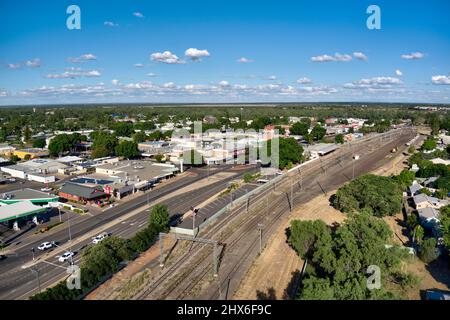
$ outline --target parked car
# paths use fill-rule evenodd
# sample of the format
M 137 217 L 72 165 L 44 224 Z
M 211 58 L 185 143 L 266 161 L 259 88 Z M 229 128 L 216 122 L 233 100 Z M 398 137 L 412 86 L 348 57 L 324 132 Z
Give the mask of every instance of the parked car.
M 74 254 L 74 253 L 70 251 L 68 251 L 66 252 L 58 258 L 59 263 L 60 262 L 64 262 L 68 260 L 75 255 Z
M 44 251 L 53 247 L 53 243 L 49 242 L 45 242 L 43 243 L 37 247 L 39 250 Z
M 109 236 L 108 233 L 104 232 L 105 233 L 102 233 L 98 235 L 97 236 L 92 238 L 93 239 L 92 242 L 94 244 L 96 244 L 100 242 Z
M 41 188 L 40 190 L 43 192 L 48 192 L 52 191 L 52 188 Z
M 6 256 L 4 255 L 0 255 L 0 261 L 4 260 L 5 258 L 6 260 Z

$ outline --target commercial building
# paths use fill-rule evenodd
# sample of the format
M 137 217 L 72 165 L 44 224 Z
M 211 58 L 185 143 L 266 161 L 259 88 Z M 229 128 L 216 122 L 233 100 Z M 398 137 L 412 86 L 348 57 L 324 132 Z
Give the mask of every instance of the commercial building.
M 32 216 L 34 222 L 38 224 L 38 215 L 44 213 L 49 209 L 36 205 L 35 205 L 28 201 L 24 201 L 8 205 L 0 205 L 0 223 L 5 224 L 12 224 L 14 230 L 20 230 L 20 224 L 19 219 L 25 219 Z
M 30 219 L 36 224 L 39 224 L 39 222 L 42 218 L 46 219 L 45 215 L 49 210 L 49 203 L 53 203 L 58 202 L 59 198 L 58 196 L 53 195 L 32 189 L 27 188 L 25 189 L 17 190 L 1 194 L 0 199 L 0 223 L 9 227 L 11 227 L 15 230 L 20 230 L 20 226 Z
M 172 164 L 160 163 L 156 163 L 149 161 L 126 160 L 114 163 L 101 165 L 96 167 L 96 173 L 86 177 L 96 179 L 97 181 L 106 180 L 114 181 L 107 185 L 112 188 L 112 192 L 115 197 L 120 198 L 128 194 L 133 193 L 138 190 L 145 190 L 151 187 L 160 180 L 167 179 L 173 176 L 179 169 Z
M 102 199 L 109 198 L 110 195 L 106 192 L 101 187 L 95 186 L 88 186 L 70 182 L 63 185 L 59 191 L 58 195 L 62 198 L 70 201 L 86 203 L 92 203 L 97 201 L 101 201 Z
M 20 202 L 29 202 L 33 204 L 40 205 L 44 205 L 50 202 L 57 202 L 59 198 L 58 196 L 47 193 L 37 190 L 29 188 L 24 188 L 26 189 L 21 189 L 13 191 L 5 192 L 0 195 L 0 204 L 12 204 Z

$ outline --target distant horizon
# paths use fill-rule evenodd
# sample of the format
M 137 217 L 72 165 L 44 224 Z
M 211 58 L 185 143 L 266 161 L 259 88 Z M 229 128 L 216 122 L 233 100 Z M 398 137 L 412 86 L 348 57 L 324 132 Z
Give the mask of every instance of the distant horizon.
M 365 105 L 363 104 L 372 105 L 376 104 L 385 105 L 407 105 L 428 106 L 426 105 L 435 106 L 446 106 L 450 107 L 450 103 L 433 103 L 411 102 L 379 102 L 357 101 L 313 101 L 311 102 L 247 102 L 243 103 L 229 102 L 189 103 L 191 102 L 169 103 L 145 102 L 122 102 L 118 103 L 114 102 L 102 103 L 65 103 L 43 104 L 29 104 L 7 105 L 0 105 L 0 108 L 30 108 L 34 107 L 38 108 L 43 107 L 86 107 L 121 106 L 125 106 L 130 105 L 138 107 L 197 107 L 222 106 L 237 107 L 253 106 L 258 107 L 275 107 L 278 105 L 297 105 L 326 104 L 343 105 L 347 104 L 354 105 Z

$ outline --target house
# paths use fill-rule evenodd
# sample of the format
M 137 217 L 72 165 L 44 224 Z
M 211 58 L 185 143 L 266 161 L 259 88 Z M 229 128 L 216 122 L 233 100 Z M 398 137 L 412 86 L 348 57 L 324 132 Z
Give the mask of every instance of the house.
M 426 208 L 419 209 L 417 210 L 419 218 L 421 224 L 427 225 L 439 223 L 439 216 L 440 212 L 436 209 L 431 207 L 424 207 Z
M 70 201 L 81 202 L 90 202 L 102 199 L 109 198 L 109 194 L 106 193 L 101 187 L 95 186 L 86 186 L 74 183 L 67 182 L 63 185 L 59 191 L 59 196 Z
M 419 168 L 417 164 L 413 164 L 410 170 L 410 171 L 414 172 L 418 172 L 419 170 Z
M 417 210 L 429 207 L 433 208 L 438 209 L 449 204 L 449 201 L 445 200 L 443 200 L 423 194 L 419 194 L 412 197 L 416 208 Z
M 423 188 L 423 186 L 419 184 L 415 179 L 412 184 L 409 188 L 409 192 L 410 196 L 414 196 L 420 193 L 419 191 Z

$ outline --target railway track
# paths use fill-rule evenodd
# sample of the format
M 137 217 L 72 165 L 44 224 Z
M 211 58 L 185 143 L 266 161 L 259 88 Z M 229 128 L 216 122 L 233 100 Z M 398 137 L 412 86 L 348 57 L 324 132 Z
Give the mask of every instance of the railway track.
M 232 254 L 234 248 L 248 237 L 247 246 L 239 255 L 243 257 L 251 256 L 260 239 L 251 234 L 256 231 L 256 226 L 263 220 L 267 220 L 264 227 L 266 240 L 284 214 L 294 208 L 304 200 L 299 197 L 308 185 L 310 191 L 320 192 L 324 191 L 319 181 L 330 171 L 343 172 L 353 165 L 346 160 L 353 158 L 352 157 L 356 148 L 361 155 L 367 155 L 379 147 L 388 145 L 410 136 L 414 131 L 408 130 L 398 134 L 382 135 L 370 137 L 363 141 L 359 141 L 348 148 L 344 147 L 332 154 L 286 175 L 276 183 L 276 195 L 271 187 L 254 195 L 251 199 L 251 210 L 247 210 L 249 204 L 244 202 L 238 204 L 226 215 L 208 227 L 205 231 L 201 231 L 199 235 L 203 238 L 213 239 L 224 245 L 218 269 L 226 262 L 223 256 Z M 190 250 L 162 270 L 161 274 L 134 298 L 138 299 L 147 298 L 167 299 L 177 299 L 192 298 L 192 292 L 203 282 L 208 280 L 207 276 L 212 273 L 211 261 L 212 249 L 204 244 L 198 243 L 193 243 Z M 222 268 L 218 282 L 218 289 L 209 298 L 216 299 L 221 297 L 222 288 L 227 285 L 232 276 L 241 266 L 245 259 L 237 259 L 238 263 L 231 263 L 230 268 Z M 308 179 L 319 167 L 322 173 L 314 175 L 313 179 Z M 304 185 L 297 180 L 301 177 L 306 181 Z M 271 196 L 275 198 L 267 206 L 268 200 Z M 238 225 L 237 230 L 233 226 Z M 346 176 L 347 180 L 352 179 Z

